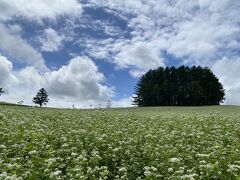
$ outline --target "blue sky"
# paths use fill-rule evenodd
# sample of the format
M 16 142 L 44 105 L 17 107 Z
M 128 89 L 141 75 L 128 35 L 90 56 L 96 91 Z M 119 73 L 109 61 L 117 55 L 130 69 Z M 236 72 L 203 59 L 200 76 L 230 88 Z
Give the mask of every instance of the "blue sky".
M 54 0 L 50 2 L 46 0 L 35 0 L 31 1 L 23 0 L 2 0 L 0 4 L 0 86 L 6 90 L 5 96 L 1 96 L 1 100 L 12 102 L 23 100 L 27 104 L 32 104 L 31 100 L 39 88 L 45 87 L 49 94 L 51 100 L 48 105 L 56 107 L 69 107 L 73 104 L 78 107 L 87 107 L 91 104 L 96 105 L 100 104 L 105 105 L 107 100 L 111 99 L 114 106 L 131 106 L 131 97 L 133 93 L 133 89 L 139 77 L 150 69 L 158 68 L 160 66 L 198 65 L 210 67 L 223 84 L 226 90 L 226 99 L 225 104 L 240 104 L 240 98 L 240 18 L 240 2 L 236 0 L 172 0 L 168 1 L 160 0 L 145 1 L 141 0 L 124 0 L 120 1 L 108 0 Z

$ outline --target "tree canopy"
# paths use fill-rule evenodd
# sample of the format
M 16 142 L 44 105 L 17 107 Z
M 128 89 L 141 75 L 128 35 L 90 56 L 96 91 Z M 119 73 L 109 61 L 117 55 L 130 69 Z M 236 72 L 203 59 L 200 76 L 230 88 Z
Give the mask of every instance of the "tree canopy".
M 212 105 L 218 105 L 224 101 L 225 91 L 222 85 L 217 78 L 209 68 L 205 67 L 195 66 L 191 67 L 183 66 L 177 67 L 179 68 L 171 67 L 172 68 L 167 67 L 165 68 L 161 67 L 155 70 L 151 70 L 142 76 L 135 87 L 135 90 L 133 100 L 134 105 L 143 106 L 189 106 Z
M 40 106 L 40 108 L 43 104 L 46 105 L 46 103 L 50 100 L 48 98 L 48 94 L 44 88 L 41 88 L 38 92 L 36 96 L 33 98 L 33 102 L 36 104 L 39 104 Z
M 3 92 L 4 94 L 3 88 L 0 88 L 0 97 Z

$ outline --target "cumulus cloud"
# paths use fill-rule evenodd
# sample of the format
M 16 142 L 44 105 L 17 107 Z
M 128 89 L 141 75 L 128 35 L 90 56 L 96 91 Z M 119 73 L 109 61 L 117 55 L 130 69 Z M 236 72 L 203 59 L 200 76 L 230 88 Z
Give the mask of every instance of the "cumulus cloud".
M 225 57 L 217 61 L 213 66 L 213 70 L 215 74 L 219 77 L 220 81 L 224 84 L 224 88 L 226 89 L 226 99 L 225 103 L 228 104 L 240 104 L 240 70 L 239 72 L 240 66 L 240 57 L 234 57 L 231 59 Z
M 76 57 L 71 60 L 67 66 L 64 66 L 57 71 L 53 71 L 45 74 L 47 82 L 46 88 L 50 91 L 48 92 L 60 97 L 71 97 L 76 100 L 84 100 L 82 101 L 93 100 L 104 101 L 113 95 L 112 89 L 108 87 L 101 84 L 104 80 L 104 75 L 98 71 L 98 69 L 92 60 L 86 57 Z
M 7 92 L 10 84 L 8 83 L 16 80 L 15 79 L 13 75 L 11 74 L 12 68 L 12 63 L 9 61 L 8 60 L 4 55 L 3 57 L 0 53 L 0 85 L 2 89 L 4 87 L 5 92 L 7 89 Z
M 50 52 L 55 51 L 56 51 L 61 47 L 62 43 L 64 37 L 59 35 L 54 29 L 50 28 L 46 29 L 45 28 L 42 38 L 40 38 L 40 41 L 42 45 L 41 50 L 44 51 Z
M 62 66 L 59 70 L 55 71 L 49 71 L 41 74 L 33 67 L 28 66 L 17 71 L 12 71 L 12 64 L 5 56 L 0 56 L 0 69 L 1 71 L 0 86 L 4 88 L 8 85 L 12 85 L 8 93 L 0 99 L 16 103 L 17 101 L 24 100 L 26 104 L 32 104 L 31 102 L 32 98 L 41 87 L 45 87 L 47 91 L 51 100 L 50 105 L 57 107 L 67 107 L 60 104 L 64 103 L 68 104 L 89 105 L 90 103 L 94 104 L 99 103 L 103 103 L 113 96 L 114 92 L 112 87 L 110 87 L 103 85 L 104 81 L 104 76 L 98 69 L 92 60 L 88 58 L 84 57 L 77 57 L 70 60 L 68 65 Z

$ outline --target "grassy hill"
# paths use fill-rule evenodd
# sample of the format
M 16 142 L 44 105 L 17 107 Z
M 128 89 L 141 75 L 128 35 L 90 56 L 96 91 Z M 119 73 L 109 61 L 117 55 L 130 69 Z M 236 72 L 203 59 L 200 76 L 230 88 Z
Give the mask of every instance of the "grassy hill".
M 22 106 L 29 107 L 26 105 L 16 104 L 12 103 L 2 102 L 0 100 L 0 107 L 3 106 L 13 106 L 11 107 L 18 106 Z
M 236 106 L 183 107 L 126 108 L 117 109 L 85 110 L 55 109 L 0 105 L 0 178 L 49 179 L 138 179 L 240 179 L 240 107 Z

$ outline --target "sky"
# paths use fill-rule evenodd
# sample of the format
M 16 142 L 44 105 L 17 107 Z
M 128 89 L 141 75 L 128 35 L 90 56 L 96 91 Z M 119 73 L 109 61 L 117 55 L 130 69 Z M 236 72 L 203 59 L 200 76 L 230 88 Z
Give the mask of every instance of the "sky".
M 47 106 L 56 107 L 69 107 L 73 104 L 77 107 L 82 108 L 91 106 L 105 106 L 107 101 L 111 100 L 113 107 L 126 107 L 131 106 L 131 98 L 134 91 L 134 87 L 141 76 L 149 70 L 160 67 L 185 65 L 190 66 L 197 65 L 210 67 L 226 89 L 225 104 L 240 105 L 240 0 L 127 0 L 30 0 L 0 0 L 0 85 L 5 91 L 0 100 L 14 103 L 23 100 L 25 104 L 33 105 L 32 99 L 40 88 L 44 87 L 48 93 L 50 101 Z

